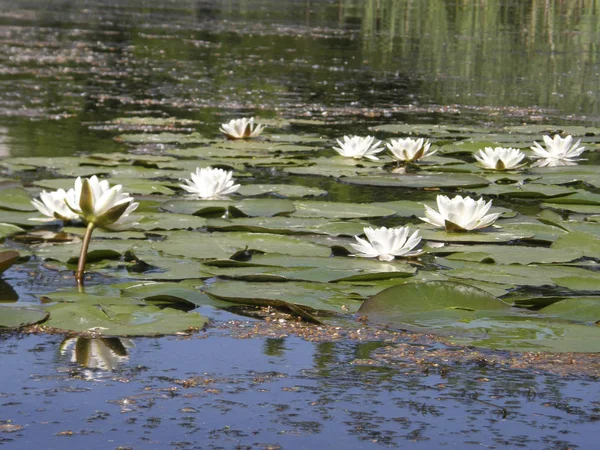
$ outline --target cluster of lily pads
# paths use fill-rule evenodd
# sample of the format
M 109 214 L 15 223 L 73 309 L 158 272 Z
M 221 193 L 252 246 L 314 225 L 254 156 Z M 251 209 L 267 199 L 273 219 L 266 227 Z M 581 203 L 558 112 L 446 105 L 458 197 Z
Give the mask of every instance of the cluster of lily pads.
M 130 282 L 86 285 L 85 292 L 45 292 L 49 317 L 43 324 L 55 328 L 110 336 L 167 333 L 202 325 L 207 320 L 180 310 L 182 305 L 227 307 L 237 304 L 275 306 L 311 322 L 340 321 L 352 313 L 366 314 L 371 321 L 400 328 L 446 334 L 451 340 L 501 348 L 566 350 L 588 350 L 596 348 L 579 341 L 594 334 L 600 278 L 593 269 L 598 253 L 598 176 L 593 165 L 572 166 L 583 151 L 581 141 L 597 146 L 600 136 L 591 129 L 572 129 L 583 137 L 575 144 L 570 136 L 563 138 L 552 128 L 518 129 L 493 133 L 488 130 L 399 124 L 372 127 L 375 132 L 420 136 L 390 140 L 388 157 L 374 138 L 344 137 L 335 149 L 319 135 L 320 122 L 298 122 L 303 127 L 313 127 L 317 133 L 283 134 L 295 124 L 272 121 L 266 126 L 279 132 L 262 137 L 263 126 L 248 118 L 221 125 L 227 140 L 170 132 L 121 135 L 116 139 L 133 148 L 127 153 L 48 158 L 10 158 L 0 161 L 8 188 L 0 189 L 1 235 L 18 251 L 61 273 L 74 267 L 81 286 L 87 257 L 91 278 L 112 277 Z M 532 158 L 551 155 L 558 163 L 526 168 L 523 163 L 527 146 Z M 253 176 L 275 171 L 282 184 L 260 184 Z M 384 194 L 354 202 L 341 200 L 363 195 L 366 186 Z M 525 142 L 539 133 L 545 135 L 546 149 Z M 34 187 L 23 188 L 19 174 L 27 174 Z M 118 119 L 132 128 L 144 118 Z M 149 316 L 169 322 L 167 327 L 148 321 Z M 32 219 L 49 222 L 40 228 L 32 229 Z M 34 210 L 44 214 L 43 220 L 31 216 Z M 492 206 L 492 197 L 505 207 Z M 81 244 L 79 258 L 72 249 Z M 42 188 L 38 199 L 29 195 Z M 407 170 L 397 170 L 400 160 Z M 179 303 L 179 310 L 165 306 Z M 356 158 L 353 153 L 372 156 Z

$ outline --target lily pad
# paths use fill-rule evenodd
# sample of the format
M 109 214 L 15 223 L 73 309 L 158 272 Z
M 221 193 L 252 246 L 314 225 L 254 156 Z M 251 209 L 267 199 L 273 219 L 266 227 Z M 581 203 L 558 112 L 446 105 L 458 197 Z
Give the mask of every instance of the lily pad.
M 49 315 L 47 311 L 31 308 L 20 308 L 9 306 L 0 306 L 0 329 L 14 329 L 36 324 L 45 321 Z
M 154 250 L 167 254 L 202 259 L 227 259 L 236 252 L 247 248 L 268 253 L 278 253 L 299 256 L 317 256 L 326 257 L 330 255 L 330 248 L 323 246 L 317 245 L 293 236 L 284 236 L 275 234 L 232 232 L 222 233 L 218 232 L 208 233 L 187 232 L 181 231 L 170 234 L 167 240 L 154 243 Z
M 442 174 L 431 173 L 423 174 L 414 174 L 387 174 L 384 176 L 352 176 L 344 178 L 343 181 L 350 184 L 373 186 L 413 188 L 421 189 L 430 188 L 473 188 L 482 186 L 486 186 L 490 183 L 485 179 L 474 175 L 466 174 L 457 174 L 450 176 L 444 173 Z
M 252 196 L 268 194 L 275 194 L 287 197 L 305 197 L 312 196 L 310 197 L 325 195 L 327 192 L 323 190 L 316 188 L 298 185 L 284 184 L 251 184 L 241 186 L 238 192 L 240 195 L 247 196 Z
M 302 307 L 308 312 L 314 314 L 320 311 L 337 313 L 356 312 L 363 298 L 360 294 L 351 295 L 353 288 L 344 288 L 339 285 L 335 285 L 323 283 L 295 282 L 267 283 L 254 283 L 239 281 L 218 281 L 208 287 L 205 291 L 210 295 L 222 300 L 238 303 L 264 306 L 287 307 L 287 303 Z
M 178 200 L 162 203 L 161 210 L 183 214 L 191 214 L 206 217 L 220 217 L 228 211 L 234 214 L 235 217 L 253 217 L 260 216 L 267 217 L 292 213 L 295 209 L 294 203 L 289 200 L 283 199 L 246 199 L 237 201 L 233 200 L 219 201 L 201 200 Z
M 5 209 L 19 211 L 37 211 L 35 207 L 31 203 L 32 197 L 25 189 L 17 187 L 12 188 L 0 189 L 0 209 Z
M 8 236 L 10 236 L 25 231 L 24 229 L 12 224 L 6 223 L 0 223 L 0 240 Z
M 211 142 L 210 140 L 205 138 L 198 133 L 193 133 L 189 134 L 164 132 L 163 133 L 151 134 L 153 133 L 125 134 L 115 137 L 118 142 L 122 142 L 130 144 L 194 144 L 207 143 Z
M 161 309 L 155 306 L 126 305 L 114 305 L 70 303 L 60 303 L 49 306 L 47 310 L 50 314 L 50 319 L 43 325 L 62 330 L 82 333 L 91 332 L 95 335 L 108 336 L 156 336 L 173 334 L 202 328 L 209 322 L 207 318 L 195 312 L 184 312 L 170 308 Z
M 370 322 L 407 330 L 440 334 L 457 343 L 500 349 L 507 349 L 525 351 L 541 351 L 595 352 L 600 351 L 600 344 L 597 339 L 597 327 L 571 322 L 562 317 L 543 315 L 518 308 L 513 308 L 496 298 L 478 289 L 458 283 L 446 282 L 404 284 L 387 289 L 365 301 L 357 313 L 367 316 Z
M 383 217 L 395 214 L 393 209 L 386 208 L 369 204 L 348 203 L 338 202 L 316 201 L 294 201 L 295 210 L 290 216 L 295 217 L 311 218 L 313 217 L 339 219 L 364 218 Z
M 353 221 L 331 220 L 325 221 L 320 218 L 288 217 L 252 217 L 248 218 L 226 219 L 208 219 L 206 225 L 210 231 L 240 231 L 281 234 L 324 234 L 332 236 L 353 236 L 362 233 L 365 226 L 369 226 L 368 222 L 358 221 Z

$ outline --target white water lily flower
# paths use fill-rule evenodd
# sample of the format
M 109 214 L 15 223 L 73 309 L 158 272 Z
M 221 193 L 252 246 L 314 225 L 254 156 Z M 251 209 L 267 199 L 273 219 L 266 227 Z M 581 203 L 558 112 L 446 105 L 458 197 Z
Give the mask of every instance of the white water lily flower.
M 409 162 L 413 162 L 423 158 L 428 157 L 436 153 L 438 150 L 429 151 L 431 144 L 428 139 L 426 142 L 423 138 L 416 139 L 406 138 L 404 139 L 392 139 L 390 143 L 386 144 L 391 153 L 393 158 L 398 161 Z
M 48 222 L 56 220 L 67 221 L 79 221 L 79 215 L 70 210 L 66 203 L 67 192 L 63 189 L 59 189 L 56 191 L 50 192 L 42 191 L 40 194 L 40 200 L 34 198 L 31 202 L 34 207 L 41 213 L 48 217 L 40 218 L 34 218 L 28 219 L 33 221 Z
M 551 159 L 573 162 L 579 160 L 576 158 L 583 153 L 585 149 L 584 147 L 579 147 L 581 140 L 579 140 L 573 144 L 573 139 L 571 135 L 562 138 L 557 134 L 552 138 L 549 136 L 542 136 L 546 145 L 545 150 L 541 145 L 534 141 L 534 146 L 530 147 L 533 152 L 532 158 Z
M 191 173 L 191 180 L 185 179 L 186 184 L 181 184 L 180 187 L 189 192 L 203 199 L 224 199 L 227 195 L 235 192 L 239 189 L 240 185 L 234 183 L 232 176 L 232 171 L 226 171 L 222 169 L 208 167 L 206 168 L 198 168 L 195 173 Z
M 475 200 L 469 197 L 462 197 L 458 195 L 451 199 L 447 196 L 437 195 L 437 204 L 439 212 L 430 207 L 425 205 L 425 217 L 420 219 L 437 227 L 444 228 L 447 232 L 458 231 L 470 231 L 485 228 L 492 225 L 500 215 L 500 213 L 485 214 L 489 211 L 492 201 L 486 203 L 484 199 Z
M 338 139 L 337 140 L 340 147 L 334 147 L 334 149 L 342 156 L 350 158 L 359 159 L 366 158 L 370 160 L 375 161 L 379 159 L 374 155 L 384 150 L 384 148 L 380 147 L 381 141 L 375 142 L 375 138 L 371 136 L 364 137 L 356 136 L 349 137 L 344 135 L 343 142 Z
M 265 126 L 261 124 L 254 125 L 254 118 L 247 119 L 243 118 L 241 119 L 234 119 L 227 123 L 222 125 L 219 130 L 230 139 L 244 139 L 256 137 L 261 133 Z
M 416 256 L 424 252 L 412 249 L 418 245 L 421 240 L 418 230 L 409 236 L 409 227 L 391 228 L 382 227 L 377 229 L 369 227 L 365 227 L 364 232 L 368 240 L 355 236 L 357 244 L 351 243 L 352 248 L 357 251 L 356 257 L 377 258 L 381 261 L 391 261 L 396 257 L 405 257 Z
M 93 224 L 104 229 L 115 230 L 121 230 L 134 224 L 136 219 L 129 215 L 140 205 L 127 193 L 122 192 L 122 185 L 110 186 L 107 180 L 99 180 L 95 175 L 90 178 L 83 179 L 79 176 L 76 180 L 74 188 L 68 191 L 65 199 L 67 206 L 83 220 L 88 225 Z
M 498 147 L 495 148 L 487 147 L 483 150 L 479 150 L 479 155 L 475 154 L 474 157 L 480 164 L 482 166 L 487 169 L 498 170 L 511 170 L 519 168 L 525 164 L 520 162 L 525 158 L 525 154 L 521 151 L 519 149 Z

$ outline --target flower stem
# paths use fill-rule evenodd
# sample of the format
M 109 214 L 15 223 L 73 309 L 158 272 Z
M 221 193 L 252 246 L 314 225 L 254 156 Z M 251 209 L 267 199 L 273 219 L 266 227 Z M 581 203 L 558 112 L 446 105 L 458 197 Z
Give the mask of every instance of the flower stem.
M 77 270 L 75 275 L 78 286 L 83 286 L 84 282 L 84 275 L 88 249 L 91 238 L 92 233 L 95 226 L 94 222 L 90 222 L 87 226 L 84 236 L 80 253 Z

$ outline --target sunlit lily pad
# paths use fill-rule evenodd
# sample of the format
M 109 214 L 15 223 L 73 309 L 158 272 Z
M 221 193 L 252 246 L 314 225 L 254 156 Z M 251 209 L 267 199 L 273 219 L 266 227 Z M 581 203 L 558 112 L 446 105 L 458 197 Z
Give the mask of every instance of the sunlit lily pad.
M 247 196 L 253 196 L 267 194 L 275 194 L 287 197 L 299 197 L 318 196 L 326 194 L 326 191 L 316 188 L 304 186 L 287 184 L 249 184 L 241 186 L 238 192 L 240 195 Z
M 445 272 L 448 277 L 468 280 L 479 280 L 489 282 L 508 284 L 515 286 L 565 286 L 568 280 L 574 280 L 579 283 L 584 282 L 596 287 L 600 286 L 600 276 L 589 270 L 561 265 L 541 265 L 537 266 L 521 265 L 503 265 L 451 260 L 444 258 L 440 258 L 437 263 L 452 269 Z
M 124 134 L 116 137 L 116 141 L 132 144 L 191 144 L 208 143 L 212 141 L 203 137 L 198 133 L 193 133 L 189 134 L 164 132 L 155 134 L 150 133 L 130 134 Z
M 284 234 L 325 234 L 335 236 L 345 235 L 346 236 L 352 236 L 362 233 L 365 226 L 369 226 L 368 222 L 351 221 L 331 220 L 325 221 L 320 218 L 288 217 L 251 217 L 249 218 L 225 219 L 208 219 L 206 225 L 210 231 L 239 231 Z
M 19 211 L 36 211 L 36 208 L 31 205 L 32 196 L 24 189 L 19 187 L 14 187 L 12 188 L 0 189 L 0 209 L 3 209 Z
M 355 289 L 337 285 L 322 283 L 294 282 L 272 283 L 254 283 L 238 281 L 218 281 L 205 290 L 208 294 L 220 299 L 232 302 L 254 305 L 284 307 L 289 303 L 302 307 L 313 313 L 320 311 L 339 313 L 349 313 L 357 311 L 363 298 L 360 294 L 350 295 Z
M 586 256 L 598 258 L 600 254 L 600 237 L 591 234 L 580 232 L 576 232 L 574 231 L 560 237 L 551 245 L 551 248 L 557 250 L 575 250 Z
M 170 308 L 161 309 L 155 306 L 123 305 L 108 305 L 84 303 L 59 303 L 46 307 L 51 316 L 43 325 L 61 330 L 85 333 L 89 332 L 103 336 L 151 336 L 166 335 L 203 328 L 209 322 L 207 318 L 195 312 L 184 312 Z
M 428 228 L 424 227 L 420 228 L 420 233 L 423 239 L 427 240 L 443 242 L 482 243 L 500 243 L 527 238 L 532 238 L 536 235 L 528 230 L 521 230 L 517 227 L 502 226 L 502 228 L 498 227 L 489 227 L 483 230 L 478 230 L 467 232 L 447 232 L 443 230 Z
M 6 237 L 9 236 L 25 231 L 24 229 L 12 224 L 6 223 L 0 223 L 0 240 L 1 240 Z
M 308 218 L 315 217 L 340 219 L 361 218 L 367 218 L 391 216 L 396 212 L 392 209 L 386 208 L 369 204 L 348 203 L 320 201 L 305 201 L 294 201 L 295 211 L 291 215 L 294 217 L 303 217 Z
M 188 285 L 181 283 L 174 283 L 147 282 L 130 286 L 122 290 L 122 297 L 143 299 L 155 303 L 159 302 L 168 303 L 178 300 L 187 302 L 195 306 L 201 306 L 208 305 L 218 307 L 230 307 L 231 303 L 218 300 L 209 296 L 205 293 Z
M 206 200 L 177 200 L 166 202 L 161 205 L 161 210 L 182 214 L 191 214 L 206 217 L 219 217 L 223 215 L 228 211 L 232 211 L 235 216 L 242 217 L 246 216 L 253 217 L 260 216 L 267 217 L 290 213 L 295 211 L 294 203 L 286 199 L 245 199 L 243 200 L 220 200 L 216 201 Z
M 387 289 L 365 301 L 358 312 L 366 316 L 370 322 L 382 324 L 396 328 L 440 334 L 457 343 L 501 349 L 507 349 L 524 351 L 544 351 L 595 352 L 600 351 L 600 343 L 597 338 L 597 327 L 567 321 L 566 317 L 560 317 L 561 310 L 556 311 L 557 315 L 551 317 L 518 308 L 512 308 L 498 299 L 478 289 L 458 283 L 446 282 L 428 282 L 430 283 L 406 284 Z
M 446 258 L 450 260 L 460 260 L 481 262 L 493 264 L 518 264 L 525 265 L 534 263 L 539 264 L 548 264 L 572 261 L 584 255 L 583 251 L 570 248 L 557 249 L 553 248 L 534 247 L 530 247 L 507 245 L 472 245 L 468 246 L 450 246 L 439 249 L 432 249 L 428 251 L 431 253 L 452 253 Z
M 527 184 L 519 185 L 511 184 L 494 184 L 482 189 L 477 189 L 476 192 L 479 195 L 497 196 L 515 198 L 550 198 L 566 196 L 575 192 L 574 189 L 564 187 L 534 183 Z
M 558 316 L 565 319 L 575 320 L 594 324 L 600 320 L 600 296 L 591 297 L 576 297 L 564 299 L 544 308 L 539 311 L 542 314 L 547 314 L 553 316 Z
M 411 174 L 387 174 L 383 176 L 357 176 L 347 177 L 342 180 L 347 183 L 371 186 L 393 187 L 416 188 L 420 189 L 431 188 L 455 188 L 453 187 L 472 188 L 482 186 L 486 186 L 490 183 L 485 179 L 474 175 L 466 174 L 456 174 L 454 175 L 429 173 L 423 174 L 409 173 Z
M 39 309 L 29 308 L 20 308 L 9 306 L 0 306 L 0 329 L 13 329 L 36 324 L 42 322 L 48 318 L 48 312 Z
M 326 257 L 330 255 L 330 249 L 324 246 L 320 246 L 293 236 L 286 236 L 273 234 L 234 232 L 221 233 L 217 232 L 209 233 L 187 232 L 180 231 L 170 234 L 167 240 L 154 243 L 153 247 L 157 250 L 166 254 L 202 259 L 227 259 L 235 253 L 246 248 L 269 253 L 278 253 L 299 256 L 319 256 Z

